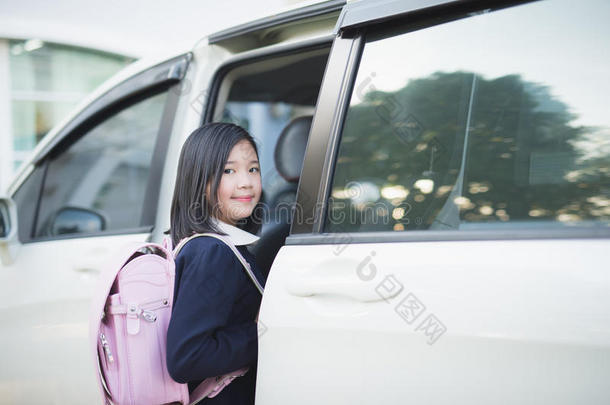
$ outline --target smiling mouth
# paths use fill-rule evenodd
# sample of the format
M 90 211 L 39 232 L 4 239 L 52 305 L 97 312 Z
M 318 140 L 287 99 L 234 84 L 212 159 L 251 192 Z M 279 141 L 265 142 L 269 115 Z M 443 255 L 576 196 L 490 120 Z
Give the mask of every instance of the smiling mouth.
M 234 199 L 238 201 L 247 202 L 251 201 L 253 197 L 249 196 L 251 197 L 232 197 L 232 199 Z

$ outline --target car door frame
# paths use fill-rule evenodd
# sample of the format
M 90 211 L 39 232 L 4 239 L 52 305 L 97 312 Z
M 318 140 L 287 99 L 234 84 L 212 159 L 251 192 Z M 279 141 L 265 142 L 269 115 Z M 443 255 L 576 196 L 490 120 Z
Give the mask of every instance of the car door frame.
M 297 377 L 316 376 L 298 383 L 309 388 L 315 388 L 320 398 L 339 397 L 338 393 L 369 389 L 369 382 L 379 375 L 359 374 L 352 369 L 371 371 L 369 358 L 365 356 L 368 346 L 358 346 L 357 315 L 346 310 L 353 301 L 333 307 L 345 310 L 350 321 L 349 327 L 343 329 L 346 344 L 340 347 L 325 340 L 324 327 L 332 324 L 335 340 L 340 319 L 324 319 L 325 323 L 312 321 L 314 309 L 321 311 L 326 307 L 313 305 L 317 299 L 327 304 L 340 302 L 332 300 L 340 286 L 336 278 L 323 278 L 325 272 L 340 270 L 348 253 L 337 259 L 337 247 L 348 244 L 358 245 L 358 254 L 365 257 L 369 246 L 384 247 L 378 255 L 378 268 L 390 267 L 388 263 L 395 262 L 398 244 L 410 247 L 405 256 L 419 248 L 424 249 L 422 256 L 435 254 L 432 250 L 437 244 L 402 244 L 402 242 L 461 241 L 466 243 L 445 243 L 445 247 L 452 246 L 456 254 L 463 245 L 469 245 L 470 253 L 479 247 L 465 241 L 532 240 L 532 251 L 556 239 L 558 249 L 576 242 L 599 254 L 610 237 L 610 229 L 576 226 L 560 229 L 462 230 L 454 232 L 428 230 L 400 232 L 327 233 L 324 229 L 332 178 L 344 121 L 354 88 L 367 30 L 390 30 L 400 27 L 404 31 L 406 24 L 414 30 L 477 14 L 530 1 L 415 1 L 409 2 L 390 0 L 386 1 L 356 2 L 346 5 L 338 22 L 311 129 L 297 195 L 297 208 L 290 233 L 271 270 L 259 318 L 263 325 L 259 327 L 259 363 L 257 389 L 257 402 L 272 403 L 289 398 L 296 398 L 305 403 L 289 384 L 291 377 L 284 377 L 275 371 L 279 367 L 284 368 L 289 364 L 300 364 Z M 325 344 L 337 350 L 339 359 L 346 359 L 342 367 L 321 362 L 318 355 L 326 349 Z M 431 402 L 430 398 L 420 396 L 430 387 L 423 384 L 408 399 L 416 402 L 420 399 Z M 481 242 L 481 251 L 495 246 L 493 257 L 508 245 Z M 332 378 L 340 373 L 351 376 L 352 386 Z M 313 342 L 311 347 L 301 347 L 299 339 L 291 339 L 291 334 Z M 354 268 L 370 263 L 371 255 L 354 264 Z M 301 297 L 289 299 L 299 304 L 283 306 L 288 295 Z M 408 287 L 418 293 L 417 278 Z M 383 399 L 386 392 L 378 391 L 370 395 Z M 309 268 L 313 263 L 327 266 L 321 269 Z M 389 368 L 389 373 L 400 374 L 398 369 Z M 321 291 L 313 293 L 309 282 Z M 307 353 L 314 353 L 310 364 Z M 585 269 L 592 260 L 582 262 Z M 391 263 L 395 268 L 405 263 Z M 418 263 L 420 269 L 426 269 L 425 264 Z M 436 349 L 443 352 L 450 345 Z M 432 376 L 428 369 L 421 374 Z M 447 381 L 438 379 L 438 386 Z M 357 377 L 363 377 L 361 386 Z M 312 380 L 316 385 L 306 386 Z M 389 385 L 387 392 L 396 387 Z M 423 358 L 414 358 L 417 363 Z
M 290 233 L 286 240 L 286 245 L 336 244 L 338 240 L 346 239 L 343 234 L 323 232 L 335 163 L 343 126 L 358 72 L 359 63 L 364 47 L 366 33 L 370 30 L 374 32 L 391 32 L 398 28 L 402 32 L 418 29 L 490 11 L 532 2 L 537 0 L 464 1 L 424 0 L 406 2 L 397 0 L 375 0 L 368 2 L 349 3 L 344 7 L 335 29 L 335 36 L 312 124 L 297 194 L 297 215 L 293 220 Z M 610 229 L 601 227 L 570 226 L 561 228 L 470 230 L 455 232 L 431 230 L 413 230 L 406 232 L 383 231 L 379 232 L 349 233 L 350 243 L 382 242 L 481 240 L 567 239 L 610 238 Z

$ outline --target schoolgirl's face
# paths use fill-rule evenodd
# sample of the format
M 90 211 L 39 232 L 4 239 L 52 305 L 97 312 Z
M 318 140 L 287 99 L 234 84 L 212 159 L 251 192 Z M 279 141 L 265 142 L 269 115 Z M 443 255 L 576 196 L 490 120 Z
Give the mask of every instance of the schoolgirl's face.
M 219 214 L 219 219 L 234 226 L 238 220 L 250 216 L 254 208 L 260 199 L 262 188 L 261 182 L 260 167 L 256 152 L 248 140 L 242 140 L 233 147 L 226 162 L 219 185 L 217 198 L 218 200 L 218 210 L 214 210 Z

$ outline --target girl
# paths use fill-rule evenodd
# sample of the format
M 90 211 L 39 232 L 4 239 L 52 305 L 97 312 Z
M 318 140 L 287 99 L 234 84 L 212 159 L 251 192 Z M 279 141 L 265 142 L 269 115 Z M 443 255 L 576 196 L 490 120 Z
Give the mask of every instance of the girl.
M 167 334 L 167 364 L 169 373 L 176 382 L 188 383 L 191 391 L 205 378 L 221 375 L 245 367 L 251 368 L 243 377 L 238 377 L 215 397 L 203 399 L 202 404 L 254 404 L 257 355 L 257 315 L 261 300 L 261 295 L 230 248 L 216 238 L 201 237 L 188 241 L 176 258 L 176 273 L 173 310 Z M 187 139 L 181 152 L 171 210 L 171 238 L 175 246 L 184 238 L 196 233 L 213 232 L 229 236 L 234 244 L 250 264 L 257 279 L 264 286 L 266 278 L 256 266 L 254 258 L 245 247 L 259 240 L 254 234 L 260 224 L 253 220 L 252 214 L 261 196 L 261 179 L 257 148 L 253 139 L 242 127 L 225 123 L 212 123 L 195 130 Z

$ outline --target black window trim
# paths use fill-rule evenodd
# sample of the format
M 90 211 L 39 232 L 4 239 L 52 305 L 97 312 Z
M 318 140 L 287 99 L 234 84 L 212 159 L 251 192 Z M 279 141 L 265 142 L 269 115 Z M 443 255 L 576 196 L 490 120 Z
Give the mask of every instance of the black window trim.
M 395 232 L 391 231 L 381 232 L 357 232 L 335 233 L 303 234 L 289 235 L 286 239 L 286 245 L 319 245 L 373 243 L 426 242 L 461 241 L 489 241 L 512 240 L 539 240 L 562 239 L 610 239 L 610 227 L 604 228 L 600 226 L 591 228 L 574 226 L 561 229 L 512 229 L 482 230 L 478 231 L 472 230 L 440 231 L 405 231 Z
M 370 1 L 350 2 L 344 7 L 333 32 L 337 34 L 344 31 L 367 26 L 393 24 L 397 22 L 409 23 L 423 15 L 432 16 L 437 16 L 457 13 L 458 14 L 475 13 L 488 11 L 539 0 L 412 0 L 408 1 L 400 0 L 368 0 Z
M 38 190 L 37 200 L 35 205 L 35 209 L 33 217 L 30 223 L 28 224 L 30 229 L 29 230 L 28 237 L 27 241 L 31 241 L 35 240 L 35 236 L 36 228 L 38 222 L 40 209 L 42 200 L 42 196 L 47 177 L 49 166 L 50 159 L 45 159 L 41 164 L 41 169 L 43 172 L 41 181 L 39 185 Z
M 308 18 L 312 18 L 340 11 L 346 5 L 346 0 L 328 0 L 323 2 L 288 11 L 274 15 L 275 16 L 266 17 L 211 34 L 208 38 L 208 44 L 215 44 L 223 41 L 229 39 L 259 31 L 276 27 L 281 25 L 304 20 Z
M 37 189 L 36 194 L 37 198 L 34 204 L 33 215 L 25 217 L 25 222 L 21 213 L 17 205 L 17 213 L 21 220 L 22 221 L 18 221 L 18 238 L 21 244 L 26 243 L 32 240 L 35 230 L 35 225 L 37 222 L 38 214 L 41 201 L 40 197 L 42 194 L 48 169 L 48 160 L 44 160 L 41 164 L 32 167 L 22 181 L 19 186 L 12 195 L 13 200 L 17 203 L 15 196 L 25 185 L 27 181 L 34 180 L 38 182 L 34 185 Z M 24 228 L 27 228 L 27 234 L 24 234 Z M 40 176 L 40 179 L 36 180 L 35 176 Z
M 440 22 L 475 14 L 477 9 L 486 10 L 518 5 L 540 0 L 484 1 L 460 1 L 441 1 L 444 9 L 434 7 L 436 12 L 442 11 L 446 14 L 432 16 L 427 13 L 420 14 L 418 19 L 412 9 L 402 13 L 396 13 L 383 17 L 384 26 L 378 25 L 380 19 L 371 14 L 368 19 L 363 18 L 349 30 L 345 19 L 340 18 L 337 25 L 339 33 L 334 42 L 320 92 L 306 153 L 305 160 L 297 194 L 297 203 L 303 214 L 304 221 L 293 221 L 290 233 L 286 240 L 286 245 L 334 244 L 349 238 L 354 243 L 407 242 L 473 240 L 508 240 L 610 238 L 610 227 L 599 226 L 589 227 L 576 225 L 563 228 L 533 229 L 503 229 L 442 231 L 368 232 L 324 233 L 323 229 L 334 168 L 343 125 L 357 75 L 358 65 L 364 48 L 365 36 L 372 31 L 383 32 L 395 29 L 396 24 L 409 24 L 417 29 L 434 26 Z M 350 12 L 350 6 L 361 3 L 348 3 L 341 16 Z M 380 0 L 379 3 L 396 3 L 396 0 Z M 312 142 L 319 146 L 311 150 Z M 324 150 L 318 145 L 327 145 Z M 323 155 L 325 160 L 319 161 Z
M 328 173 L 332 173 L 334 166 L 334 156 L 338 143 L 336 139 L 342 131 L 343 116 L 349 104 L 348 98 L 351 94 L 352 78 L 356 71 L 363 37 L 358 33 L 355 37 L 338 36 L 334 40 L 321 87 L 307 145 L 302 171 L 298 185 L 296 210 L 300 218 L 292 222 L 290 234 L 318 233 L 322 230 L 323 220 L 323 211 L 326 207 L 325 197 L 330 186 Z
M 140 234 L 151 233 L 154 227 L 151 224 L 146 226 L 142 226 L 120 229 L 109 231 L 105 231 L 86 233 L 75 233 L 62 235 L 50 236 L 46 236 L 32 239 L 26 242 L 22 242 L 22 244 L 35 243 L 62 240 L 78 239 L 96 237 L 105 237 L 130 234 Z

